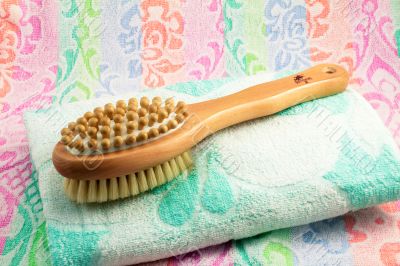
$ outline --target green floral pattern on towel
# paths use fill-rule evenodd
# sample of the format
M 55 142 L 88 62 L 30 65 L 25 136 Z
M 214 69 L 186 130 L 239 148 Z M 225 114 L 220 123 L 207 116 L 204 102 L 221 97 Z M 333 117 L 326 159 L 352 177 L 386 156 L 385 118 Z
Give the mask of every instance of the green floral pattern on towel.
M 48 226 L 49 240 L 53 246 L 52 251 L 52 263 L 56 265 L 79 265 L 83 266 L 88 265 L 96 265 L 96 259 L 100 258 L 100 254 L 94 255 L 95 253 L 99 251 L 98 247 L 98 243 L 101 237 L 107 233 L 104 231 L 90 231 L 83 229 L 80 231 L 62 231 L 52 226 Z M 65 257 L 66 252 L 65 249 L 68 248 L 68 253 L 72 256 Z M 87 256 L 87 253 L 92 254 L 92 256 Z
M 180 83 L 171 86 L 167 86 L 166 89 L 169 90 L 180 93 L 187 94 L 193 96 L 202 96 L 214 91 L 215 91 L 223 85 L 233 81 L 235 79 L 231 78 L 224 78 L 226 79 L 208 80 L 200 81 L 196 81 Z
M 235 250 L 239 256 L 234 261 L 240 261 L 237 265 L 281 265 L 290 266 L 297 265 L 298 261 L 293 251 L 290 249 L 288 244 L 291 242 L 291 229 L 283 229 L 261 234 L 250 238 L 233 241 Z M 262 257 L 258 255 L 262 255 Z
M 221 169 L 219 161 L 220 155 L 214 150 L 212 150 L 207 153 L 206 157 L 207 161 L 207 179 L 205 183 L 204 188 L 202 199 L 201 198 L 202 205 L 205 209 L 212 213 L 217 213 L 222 214 L 229 210 L 233 206 L 234 202 L 231 188 L 223 170 Z
M 268 265 L 281 265 L 294 266 L 294 262 L 293 253 L 291 249 L 282 244 L 278 242 L 271 242 L 266 245 L 263 255 L 265 257 L 267 266 Z
M 183 176 L 178 177 L 173 181 L 160 188 L 155 190 L 155 193 L 159 193 L 156 191 L 164 190 L 168 190 L 167 194 L 165 195 L 160 204 L 158 210 L 160 219 L 165 223 L 175 226 L 181 226 L 188 220 L 192 217 L 195 209 L 195 203 L 198 192 L 198 172 L 195 167 L 191 172 L 187 179 L 183 179 Z
M 400 192 L 400 181 L 398 178 L 400 175 L 400 164 L 395 159 L 393 152 L 389 146 L 384 145 L 380 153 L 377 157 L 373 157 L 359 146 L 354 143 L 348 138 L 344 138 L 341 142 L 341 152 L 333 170 L 324 175 L 323 177 L 337 185 L 341 189 L 346 192 L 353 207 L 357 209 L 362 208 L 383 202 L 397 199 Z M 387 188 L 391 188 L 390 193 Z
M 3 255 L 10 255 L 15 252 L 9 265 L 18 265 L 28 259 L 30 265 L 50 265 L 49 255 L 45 253 L 48 251 L 48 243 L 45 228 L 46 224 L 38 214 L 42 212 L 42 201 L 40 197 L 38 183 L 38 173 L 34 170 L 31 175 L 31 182 L 24 191 L 24 195 L 17 208 L 17 214 L 21 220 L 20 228 L 16 227 L 16 233 L 7 237 L 3 251 Z M 16 187 L 14 188 L 17 190 L 20 188 Z
M 171 182 L 154 190 L 153 193 L 166 193 L 162 199 L 158 209 L 159 217 L 165 223 L 174 226 L 181 226 L 191 219 L 196 207 L 198 199 L 200 178 L 200 174 L 198 168 L 193 168 L 186 179 L 181 175 Z M 226 175 L 223 170 L 218 159 L 220 156 L 215 146 L 213 146 L 205 152 L 205 157 L 207 168 L 207 177 L 200 197 L 200 201 L 203 208 L 209 212 L 217 214 L 225 214 L 234 204 L 234 200 L 232 191 Z M 204 160 L 204 156 L 200 156 L 197 160 Z

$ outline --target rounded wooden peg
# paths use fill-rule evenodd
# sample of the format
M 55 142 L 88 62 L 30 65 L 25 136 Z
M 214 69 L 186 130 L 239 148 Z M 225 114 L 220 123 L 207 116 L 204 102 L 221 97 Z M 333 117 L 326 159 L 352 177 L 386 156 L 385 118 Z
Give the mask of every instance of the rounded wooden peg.
M 186 108 L 186 103 L 182 101 L 179 101 L 176 106 L 175 111 L 177 113 L 181 112 L 182 111 Z
M 176 119 L 178 123 L 182 123 L 184 121 L 185 117 L 180 113 L 176 115 L 175 118 Z
M 148 132 L 148 137 L 150 138 L 154 138 L 158 136 L 159 136 L 159 132 L 158 129 L 154 128 L 151 128 Z
M 105 105 L 104 109 L 104 113 L 111 119 L 112 119 L 113 115 L 115 111 L 115 110 L 114 106 L 110 103 L 109 103 Z
M 152 113 L 151 115 L 150 113 L 149 120 L 149 126 L 153 126 L 155 122 L 156 123 L 158 120 L 158 115 L 154 113 Z
M 116 103 L 117 108 L 121 108 L 125 110 L 126 110 L 127 106 L 125 101 L 123 100 L 118 100 Z
M 138 110 L 138 105 L 134 105 L 128 104 L 128 108 L 127 109 L 128 111 L 132 111 L 137 112 Z
M 115 109 L 114 105 L 112 103 L 108 103 L 104 105 L 104 110 L 108 108 L 110 108 Z
M 110 137 L 110 134 L 111 130 L 109 126 L 105 126 L 101 127 L 100 131 L 102 135 L 103 138 L 105 139 Z
M 99 108 L 102 110 L 100 110 L 96 108 L 94 112 L 95 116 L 98 120 L 102 119 L 104 117 L 104 113 L 102 108 Z
M 117 148 L 121 147 L 124 142 L 122 137 L 120 136 L 115 136 L 114 141 L 114 147 L 118 147 Z
M 137 139 L 138 142 L 147 140 L 148 139 L 148 135 L 147 132 L 143 131 L 142 131 L 138 134 Z
M 100 113 L 104 112 L 104 109 L 101 107 L 97 107 L 93 109 L 93 112 L 94 114 L 98 113 L 102 112 Z
M 116 114 L 120 114 L 120 115 L 124 116 L 126 112 L 125 109 L 121 108 L 122 107 L 117 107 L 115 112 Z
M 126 116 L 129 122 L 130 121 L 134 121 L 139 119 L 139 116 L 136 112 L 132 111 L 128 111 L 126 115 Z
M 92 117 L 96 116 L 91 112 L 86 112 L 84 115 L 85 118 L 88 122 Z
M 105 115 L 102 119 L 101 117 L 100 124 L 100 125 L 105 126 L 109 126 L 111 122 L 110 118 L 106 116 Z
M 162 101 L 161 97 L 157 96 L 155 97 L 153 97 L 152 102 L 152 104 L 155 104 L 157 106 L 161 106 L 162 102 Z
M 67 144 L 70 149 L 73 149 L 75 146 L 74 147 L 75 143 L 71 138 L 71 141 Z
M 146 108 L 147 109 L 150 103 L 149 99 L 145 96 L 141 98 L 140 101 L 140 105 L 142 108 Z
M 72 137 L 68 135 L 63 135 L 61 139 L 61 142 L 65 145 L 69 145 L 72 141 Z
M 138 122 L 136 121 L 129 121 L 127 124 L 127 133 L 129 134 L 133 132 L 134 130 L 138 128 Z
M 142 129 L 146 126 L 147 126 L 148 122 L 148 119 L 144 117 L 141 117 L 139 120 L 138 124 L 138 128 L 141 130 Z
M 123 116 L 119 114 L 114 114 L 113 119 L 115 123 L 122 123 L 123 121 Z
M 158 122 L 161 123 L 164 119 L 168 117 L 168 112 L 164 109 L 166 108 L 163 108 L 159 110 L 158 115 Z
M 178 122 L 174 119 L 172 119 L 168 121 L 167 125 L 169 129 L 173 129 L 177 127 L 178 126 Z
M 77 124 L 83 125 L 86 126 L 87 124 L 87 119 L 85 117 L 81 117 L 77 119 Z
M 106 138 L 101 141 L 101 145 L 104 150 L 108 150 L 111 146 L 111 144 L 110 139 Z
M 85 148 L 84 149 L 84 144 L 82 140 L 80 139 L 76 139 L 78 140 L 75 140 L 74 144 L 74 148 L 81 152 L 83 152 Z
M 68 122 L 68 127 L 71 131 L 75 131 L 75 129 L 76 123 L 74 122 L 70 122 L 69 124 Z
M 160 125 L 158 129 L 159 133 L 166 133 L 168 130 L 168 126 L 164 124 Z
M 126 145 L 130 145 L 136 142 L 136 136 L 134 134 L 130 134 L 126 137 L 125 141 Z
M 85 138 L 86 134 L 86 129 L 84 125 L 80 124 L 76 126 L 76 129 L 79 134 L 82 138 Z
M 88 135 L 92 138 L 97 138 L 97 128 L 95 127 L 89 127 L 87 133 L 88 131 Z
M 133 97 L 129 99 L 128 102 L 129 105 L 134 105 L 138 106 L 138 102 L 137 98 L 135 98 Z
M 98 128 L 98 120 L 99 122 L 98 118 L 94 117 L 92 117 L 88 122 L 89 127 L 93 127 Z
M 148 109 L 143 108 L 139 108 L 138 113 L 139 117 L 143 117 L 148 113 L 147 110 Z
M 149 113 L 157 113 L 158 109 L 158 105 L 157 105 L 153 103 L 149 106 Z
M 114 132 L 114 133 L 116 136 L 120 136 L 122 131 L 122 125 L 120 123 L 116 123 L 113 128 Z
M 92 139 L 89 140 L 87 144 L 89 148 L 90 149 L 94 151 L 98 149 L 98 145 L 97 140 L 92 138 Z
M 174 104 L 174 100 L 173 97 L 171 97 L 165 100 L 165 106 L 171 105 L 174 106 L 175 102 Z
M 72 131 L 68 128 L 64 128 L 61 130 L 61 134 L 62 136 L 67 135 L 72 135 Z

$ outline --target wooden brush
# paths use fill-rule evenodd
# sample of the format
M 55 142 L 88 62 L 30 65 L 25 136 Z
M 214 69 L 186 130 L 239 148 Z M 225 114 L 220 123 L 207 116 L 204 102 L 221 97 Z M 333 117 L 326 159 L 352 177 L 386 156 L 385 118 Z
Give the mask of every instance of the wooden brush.
M 140 99 L 132 98 L 127 101 L 119 100 L 115 105 L 110 103 L 86 113 L 61 131 L 61 141 L 55 145 L 52 158 L 54 165 L 58 172 L 65 177 L 64 188 L 70 199 L 79 203 L 109 201 L 136 195 L 149 190 L 170 181 L 193 164 L 189 150 L 200 141 L 219 130 L 244 121 L 273 114 L 300 103 L 342 92 L 346 87 L 349 79 L 347 71 L 338 65 L 324 64 L 316 66 L 297 74 L 273 81 L 253 86 L 236 93 L 216 99 L 187 105 L 181 101 L 175 103 L 172 97 L 164 101 L 159 97 L 154 97 L 151 101 L 146 96 Z

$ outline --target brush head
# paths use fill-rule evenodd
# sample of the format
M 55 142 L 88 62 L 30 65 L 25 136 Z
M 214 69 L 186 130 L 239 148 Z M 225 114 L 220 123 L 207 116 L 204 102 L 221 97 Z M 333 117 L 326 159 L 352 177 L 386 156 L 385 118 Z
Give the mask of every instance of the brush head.
M 53 163 L 59 171 L 55 158 L 61 153 L 74 160 L 97 158 L 101 155 L 106 156 L 123 151 L 127 154 L 135 151 L 135 147 L 149 143 L 170 134 L 181 127 L 188 116 L 187 105 L 182 101 L 175 103 L 173 97 L 164 101 L 159 97 L 155 97 L 151 100 L 145 96 L 139 99 L 132 98 L 127 101 L 119 100 L 114 104 L 108 103 L 102 107 L 97 107 L 91 111 L 85 113 L 80 117 L 61 130 L 61 141 L 65 149 L 56 147 L 53 153 Z M 177 155 L 167 161 L 147 168 L 124 173 L 118 173 L 122 167 L 115 165 L 115 175 L 110 171 L 109 177 L 104 177 L 104 173 L 96 172 L 102 177 L 98 179 L 91 177 L 83 177 L 73 170 L 64 180 L 64 190 L 70 199 L 79 203 L 98 202 L 103 202 L 136 195 L 150 190 L 171 180 L 193 165 L 189 151 L 182 154 Z

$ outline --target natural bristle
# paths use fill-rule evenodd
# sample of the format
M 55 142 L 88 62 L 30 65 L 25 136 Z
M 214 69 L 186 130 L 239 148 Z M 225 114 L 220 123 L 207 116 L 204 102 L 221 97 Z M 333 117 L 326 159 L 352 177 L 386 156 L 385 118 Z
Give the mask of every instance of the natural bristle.
M 93 180 L 83 180 L 64 178 L 64 191 L 71 200 L 80 203 L 90 203 L 111 201 L 137 195 L 144 192 L 151 190 L 170 181 L 191 167 L 193 163 L 190 152 L 184 152 L 184 153 L 164 163 L 145 170 L 118 177 L 110 177 L 109 179 Z

